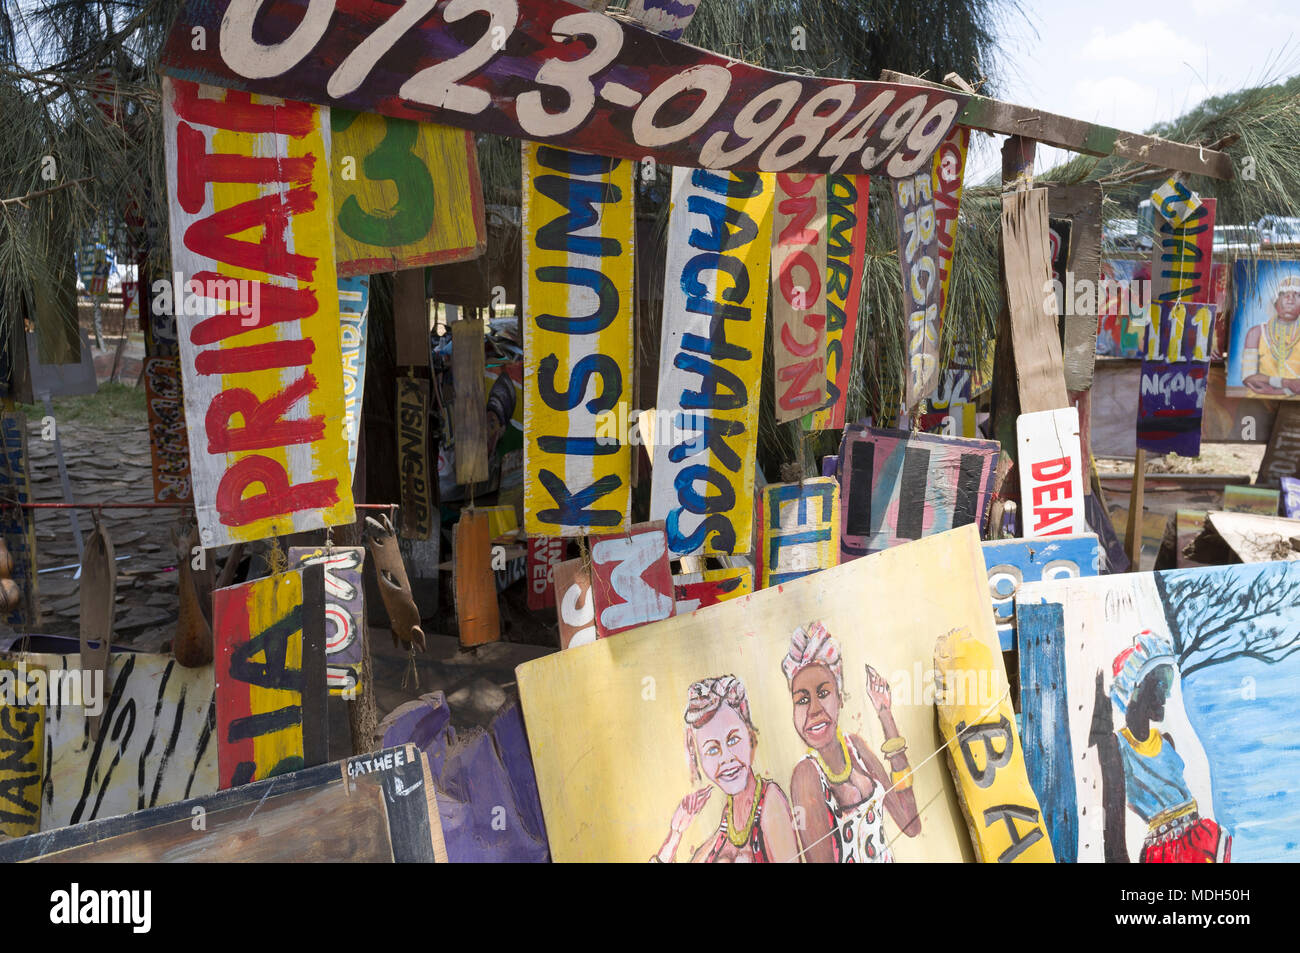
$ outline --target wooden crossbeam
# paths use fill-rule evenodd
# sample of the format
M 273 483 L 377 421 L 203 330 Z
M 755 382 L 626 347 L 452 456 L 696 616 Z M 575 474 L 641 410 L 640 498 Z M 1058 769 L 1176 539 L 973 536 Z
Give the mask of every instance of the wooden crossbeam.
M 1232 158 L 1222 152 L 1136 133 L 1131 133 L 973 94 L 956 120 L 961 124 L 986 132 L 1027 137 L 1047 145 L 1100 157 L 1112 155 L 1146 164 L 1153 167 L 1224 180 L 1235 178 Z M 884 70 L 881 75 L 881 81 L 945 88 L 951 87 L 892 70 Z

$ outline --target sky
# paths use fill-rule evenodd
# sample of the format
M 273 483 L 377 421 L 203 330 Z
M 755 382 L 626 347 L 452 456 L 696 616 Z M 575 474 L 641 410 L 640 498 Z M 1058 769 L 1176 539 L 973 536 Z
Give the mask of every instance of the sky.
M 1130 0 L 1022 0 L 1023 14 L 1010 13 L 1004 25 L 999 73 L 1002 84 L 999 99 L 1133 132 L 1143 132 L 1155 122 L 1172 120 L 1206 98 L 1300 73 L 1300 5 L 1294 0 L 1189 0 L 1160 4 Z M 970 159 L 973 182 L 998 173 L 1001 137 L 975 136 L 983 145 Z M 1039 147 L 1037 167 L 1040 171 L 1063 160 L 1069 154 Z

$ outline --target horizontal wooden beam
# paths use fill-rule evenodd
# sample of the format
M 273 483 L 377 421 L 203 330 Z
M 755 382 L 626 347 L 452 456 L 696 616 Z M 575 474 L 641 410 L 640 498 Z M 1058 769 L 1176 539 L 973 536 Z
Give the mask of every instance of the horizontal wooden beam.
M 1032 138 L 1043 144 L 1100 157 L 1112 155 L 1146 164 L 1153 167 L 1224 180 L 1235 178 L 1232 158 L 1223 152 L 1135 133 L 1131 133 L 973 94 L 956 119 L 959 123 L 981 131 Z M 922 85 L 945 89 L 951 87 L 895 71 L 885 69 L 880 76 L 883 82 Z

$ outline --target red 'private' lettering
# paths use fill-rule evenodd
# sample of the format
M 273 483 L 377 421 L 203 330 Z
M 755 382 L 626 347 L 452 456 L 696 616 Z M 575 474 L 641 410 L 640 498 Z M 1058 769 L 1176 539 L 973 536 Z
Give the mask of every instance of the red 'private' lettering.
M 184 236 L 184 246 L 199 255 L 253 271 L 311 281 L 317 262 L 316 258 L 289 252 L 284 235 L 293 216 L 314 210 L 317 196 L 309 187 L 296 187 L 284 193 L 272 193 L 217 212 L 190 225 Z M 258 226 L 264 228 L 261 242 L 249 242 L 229 237 Z
M 193 215 L 204 207 L 207 182 L 246 183 L 310 183 L 315 160 L 313 155 L 297 157 L 259 156 L 207 152 L 205 134 L 181 121 L 177 128 L 177 196 L 180 206 Z
M 259 310 L 251 315 L 242 315 L 236 311 L 227 311 L 199 322 L 190 332 L 190 341 L 197 346 L 208 345 L 245 332 L 274 324 L 302 320 L 316 314 L 318 304 L 314 290 L 310 288 L 295 288 L 258 282 Z M 202 271 L 193 276 L 192 280 L 206 288 L 210 282 L 230 281 L 229 276 L 222 276 L 214 272 Z M 250 306 L 252 301 L 238 301 L 240 305 Z M 240 292 L 247 287 L 241 283 L 237 287 Z M 256 321 L 252 324 L 244 324 L 251 318 Z
M 260 400 L 253 392 L 245 388 L 224 390 L 215 396 L 206 413 L 205 424 L 209 453 L 228 453 L 315 442 L 324 436 L 324 417 L 320 415 L 301 420 L 284 420 L 283 415 L 298 401 L 316 389 L 317 381 L 310 372 L 304 372 L 303 376 L 265 401 Z M 243 418 L 243 427 L 231 428 L 231 420 L 237 413 Z
M 1071 462 L 1069 457 L 1063 457 L 1058 459 L 1036 463 L 1031 466 L 1032 478 L 1036 481 L 1056 480 L 1067 475 L 1071 469 Z M 1053 472 L 1049 472 L 1049 468 L 1058 468 Z
M 296 366 L 310 365 L 316 344 L 310 339 L 278 341 L 245 347 L 212 349 L 198 353 L 195 363 L 197 373 L 206 375 L 250 372 Z
M 277 104 L 253 104 L 249 92 L 225 91 L 223 99 L 212 99 L 198 96 L 199 83 L 175 79 L 173 105 L 179 117 L 195 123 L 225 130 L 253 133 L 274 133 L 300 138 L 312 132 L 315 107 L 307 103 L 288 101 Z
M 278 462 L 261 455 L 252 455 L 239 460 L 223 475 L 218 486 L 216 505 L 222 525 L 237 526 L 301 510 L 328 508 L 338 502 L 337 478 L 292 485 L 284 469 Z M 263 492 L 244 497 L 244 492 L 253 485 L 262 484 Z

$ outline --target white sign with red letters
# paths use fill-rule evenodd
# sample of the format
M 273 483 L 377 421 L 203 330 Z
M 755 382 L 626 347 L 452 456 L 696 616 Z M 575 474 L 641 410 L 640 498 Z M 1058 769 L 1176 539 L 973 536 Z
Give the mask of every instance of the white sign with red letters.
M 1020 415 L 1017 422 L 1021 495 L 1022 535 L 1028 539 L 1087 532 L 1084 515 L 1083 466 L 1077 410 L 1072 407 Z

